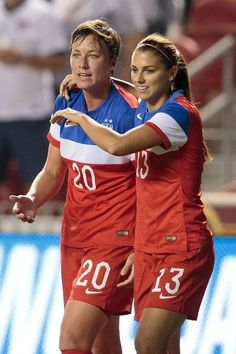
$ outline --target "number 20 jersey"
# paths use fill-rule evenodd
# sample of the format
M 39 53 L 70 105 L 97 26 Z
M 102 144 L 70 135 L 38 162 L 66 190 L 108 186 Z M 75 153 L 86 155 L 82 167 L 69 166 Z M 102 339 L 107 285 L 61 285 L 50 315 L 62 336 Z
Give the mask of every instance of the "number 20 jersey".
M 57 124 L 52 124 L 48 136 L 50 143 L 59 148 L 62 157 L 68 169 L 68 182 L 66 200 L 63 214 L 62 229 L 62 243 L 72 247 L 89 247 L 99 245 L 128 246 L 133 244 L 134 236 L 136 203 L 135 188 L 135 173 L 133 156 L 113 156 L 95 145 L 79 126 L 67 125 L 65 120 Z M 123 133 L 134 127 L 134 119 L 137 102 L 136 98 L 122 88 L 112 83 L 110 92 L 107 98 L 97 109 L 87 112 L 83 91 L 73 91 L 69 102 L 64 97 L 58 96 L 54 106 L 54 112 L 69 107 L 87 114 L 96 121 L 118 132 Z

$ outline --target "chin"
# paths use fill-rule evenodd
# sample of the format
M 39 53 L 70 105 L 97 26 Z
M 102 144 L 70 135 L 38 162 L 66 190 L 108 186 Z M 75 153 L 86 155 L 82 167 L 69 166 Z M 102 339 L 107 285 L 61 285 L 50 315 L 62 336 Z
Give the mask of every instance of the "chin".
M 150 97 L 151 96 L 146 93 L 147 94 L 143 93 L 140 93 L 140 91 L 138 95 L 140 99 L 145 100 L 147 101 Z
M 76 82 L 76 83 L 79 88 L 83 90 L 84 89 L 88 89 L 94 86 L 93 85 L 92 83 L 87 81 L 80 80 Z

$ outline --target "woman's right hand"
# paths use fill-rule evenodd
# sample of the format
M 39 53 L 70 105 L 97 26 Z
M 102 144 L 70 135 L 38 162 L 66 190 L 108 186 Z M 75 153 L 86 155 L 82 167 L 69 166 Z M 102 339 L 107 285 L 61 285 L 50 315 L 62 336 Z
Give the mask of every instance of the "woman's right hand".
M 33 223 L 36 215 L 36 208 L 34 203 L 32 199 L 26 195 L 10 195 L 9 197 L 10 201 L 14 203 L 14 205 L 12 211 L 15 216 L 19 219 L 24 222 Z
M 69 91 L 74 87 L 78 87 L 77 86 L 72 74 L 68 74 L 70 75 L 66 75 L 66 76 L 63 80 L 60 85 L 59 92 L 60 90 L 60 95 L 65 97 L 68 102 L 70 99 Z

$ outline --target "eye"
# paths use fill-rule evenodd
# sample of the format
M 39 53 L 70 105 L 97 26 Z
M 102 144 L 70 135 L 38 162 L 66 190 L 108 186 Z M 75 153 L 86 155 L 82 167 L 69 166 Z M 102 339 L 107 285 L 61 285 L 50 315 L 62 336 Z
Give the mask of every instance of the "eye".
M 151 74 L 155 72 L 156 71 L 152 68 L 149 68 L 145 69 L 145 72 L 149 74 Z
M 137 72 L 137 68 L 133 67 L 130 68 L 131 72 L 135 72 L 133 73 Z
M 88 55 L 89 58 L 94 59 L 98 58 L 98 55 L 96 54 L 92 54 L 92 53 Z
M 79 57 L 79 53 L 73 53 L 70 55 L 74 58 L 78 58 Z

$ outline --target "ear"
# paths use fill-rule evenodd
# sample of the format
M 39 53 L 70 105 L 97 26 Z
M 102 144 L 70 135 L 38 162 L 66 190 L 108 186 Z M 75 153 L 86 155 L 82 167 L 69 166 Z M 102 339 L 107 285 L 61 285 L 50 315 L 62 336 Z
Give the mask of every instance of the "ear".
M 172 66 L 169 71 L 169 80 L 170 82 L 174 81 L 175 78 L 177 73 L 177 66 L 175 65 L 176 66 Z
M 112 57 L 110 60 L 111 71 L 113 72 L 116 66 L 117 60 L 117 58 L 116 57 Z

